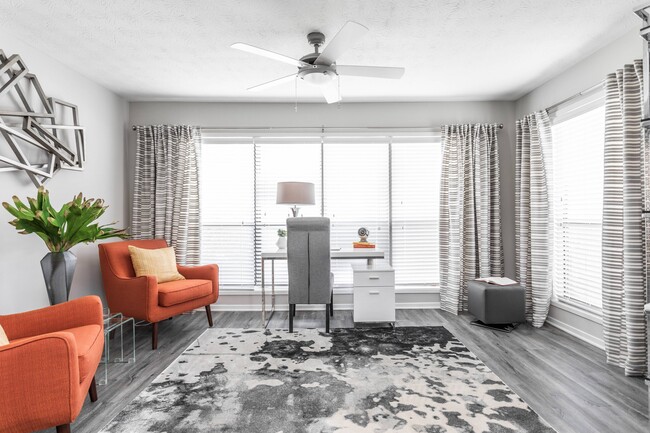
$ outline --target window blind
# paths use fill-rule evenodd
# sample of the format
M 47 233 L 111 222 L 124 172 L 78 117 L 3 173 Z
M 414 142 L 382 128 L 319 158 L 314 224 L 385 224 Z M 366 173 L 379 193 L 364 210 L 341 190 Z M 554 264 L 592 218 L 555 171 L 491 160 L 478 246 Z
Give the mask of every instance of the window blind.
M 370 241 L 376 243 L 396 269 L 396 284 L 430 285 L 438 283 L 438 211 L 441 150 L 439 134 L 421 133 L 377 134 L 373 132 L 353 132 L 289 133 L 274 131 L 255 134 L 247 132 L 226 133 L 203 128 L 202 189 L 202 261 L 219 263 L 222 289 L 259 286 L 261 282 L 261 252 L 276 250 L 277 229 L 284 228 L 290 212 L 289 206 L 276 204 L 276 184 L 281 181 L 303 181 L 315 183 L 316 205 L 301 207 L 301 216 L 327 216 L 331 218 L 331 248 L 352 248 L 352 242 L 358 240 L 357 229 L 362 226 L 371 230 Z M 351 262 L 337 261 L 332 262 L 336 287 L 352 285 Z M 275 285 L 287 285 L 286 262 L 275 262 Z M 267 265 L 265 280 L 270 285 L 271 268 Z
M 331 248 L 352 248 L 352 241 L 359 241 L 358 230 L 362 226 L 370 230 L 369 242 L 376 243 L 376 248 L 385 251 L 386 259 L 390 260 L 389 229 L 389 148 L 388 142 L 354 142 L 350 140 L 329 140 L 324 140 L 323 161 L 324 207 L 324 214 L 331 218 L 330 235 Z M 352 273 L 349 261 L 337 260 L 332 262 L 335 286 L 352 285 Z
M 552 178 L 554 241 L 553 274 L 554 294 L 560 299 L 573 301 L 599 309 L 602 307 L 601 263 L 602 215 L 604 155 L 604 132 L 605 120 L 604 97 L 602 90 L 596 95 L 591 95 L 589 100 L 582 99 L 559 109 L 552 126 L 553 149 L 552 153 Z
M 396 284 L 439 284 L 438 235 L 439 197 L 442 158 L 442 149 L 439 143 L 405 143 L 396 142 L 391 145 L 392 236 L 392 263 L 395 269 Z
M 266 251 L 276 251 L 277 229 L 286 229 L 286 220 L 291 214 L 289 205 L 276 205 L 277 182 L 290 181 L 312 182 L 315 187 L 315 205 L 304 205 L 300 207 L 300 216 L 321 216 L 321 137 L 305 137 L 302 142 L 298 143 L 287 140 L 281 140 L 269 142 L 262 139 L 256 139 L 255 146 L 255 198 L 256 202 L 255 211 L 255 257 L 257 281 L 261 282 L 261 252 Z M 287 267 L 285 261 L 277 261 L 275 265 L 275 284 L 284 285 L 288 284 Z M 270 266 L 266 269 L 265 281 L 271 282 L 271 271 Z
M 201 257 L 203 263 L 218 263 L 220 267 L 220 281 L 221 285 L 251 286 L 255 284 L 255 252 L 254 207 L 255 201 L 254 192 L 254 167 L 253 163 L 254 149 L 252 142 L 246 143 L 221 142 L 203 145 L 201 155 L 201 222 L 202 226 Z

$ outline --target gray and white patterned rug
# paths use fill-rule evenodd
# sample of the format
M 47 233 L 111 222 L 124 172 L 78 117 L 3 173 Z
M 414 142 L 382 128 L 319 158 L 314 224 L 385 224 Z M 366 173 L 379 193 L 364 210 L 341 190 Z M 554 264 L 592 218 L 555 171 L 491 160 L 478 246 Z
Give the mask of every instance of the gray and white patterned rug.
M 419 432 L 434 433 L 451 432 L 474 433 L 555 432 L 537 414 L 444 327 L 399 327 L 394 330 L 378 328 L 366 329 L 336 329 L 330 335 L 314 330 L 304 330 L 291 334 L 284 330 L 258 330 L 208 329 L 146 389 L 103 429 L 103 433 L 132 432 L 243 432 L 247 433 L 352 432 Z

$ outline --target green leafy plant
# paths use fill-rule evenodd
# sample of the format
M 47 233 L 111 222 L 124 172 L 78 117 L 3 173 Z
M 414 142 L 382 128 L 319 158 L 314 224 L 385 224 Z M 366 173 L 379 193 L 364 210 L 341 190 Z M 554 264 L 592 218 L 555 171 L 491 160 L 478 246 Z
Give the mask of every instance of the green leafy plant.
M 2 203 L 3 207 L 17 219 L 9 222 L 22 234 L 28 234 L 35 233 L 43 240 L 51 252 L 63 252 L 80 243 L 90 243 L 102 239 L 106 239 L 115 237 L 126 238 L 127 234 L 126 230 L 109 227 L 115 223 L 101 226 L 94 222 L 103 215 L 108 207 L 102 199 L 87 199 L 80 193 L 69 202 L 64 204 L 58 212 L 52 206 L 49 199 L 49 193 L 45 188 L 39 187 L 36 199 L 27 197 L 28 205 L 24 204 L 16 195 L 12 197 L 14 206 L 6 202 Z
M 279 237 L 286 237 L 287 235 L 287 230 L 285 229 L 278 229 L 277 233 Z

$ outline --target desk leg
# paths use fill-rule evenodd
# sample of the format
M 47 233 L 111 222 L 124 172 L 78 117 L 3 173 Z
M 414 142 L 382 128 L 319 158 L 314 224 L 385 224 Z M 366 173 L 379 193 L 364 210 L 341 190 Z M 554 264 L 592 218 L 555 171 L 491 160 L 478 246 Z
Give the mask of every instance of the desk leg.
M 265 292 L 265 271 L 264 266 L 265 260 L 261 258 L 261 279 L 262 301 L 262 318 L 263 326 L 266 326 L 266 313 Z

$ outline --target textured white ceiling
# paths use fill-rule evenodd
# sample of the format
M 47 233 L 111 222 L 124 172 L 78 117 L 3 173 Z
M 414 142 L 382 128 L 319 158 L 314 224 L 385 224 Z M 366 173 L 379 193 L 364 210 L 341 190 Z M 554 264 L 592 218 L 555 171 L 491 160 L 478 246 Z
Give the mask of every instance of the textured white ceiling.
M 233 42 L 245 42 L 297 58 L 311 51 L 305 37 L 309 31 L 321 31 L 330 39 L 347 20 L 354 20 L 370 28 L 368 34 L 339 59 L 338 64 L 393 66 L 407 67 L 402 80 L 389 80 L 342 77 L 341 91 L 345 101 L 454 100 L 510 100 L 518 97 L 630 30 L 640 26 L 640 21 L 631 13 L 640 0 L 360 0 L 354 1 L 292 0 L 1 0 L 0 5 L 0 27 L 9 28 L 26 42 L 39 48 L 95 81 L 131 100 L 160 100 L 169 99 L 241 101 L 293 101 L 295 84 L 289 83 L 258 93 L 246 92 L 247 87 L 287 75 L 295 71 L 295 67 L 228 48 Z M 305 83 L 298 88 L 300 101 L 321 100 L 319 95 Z

